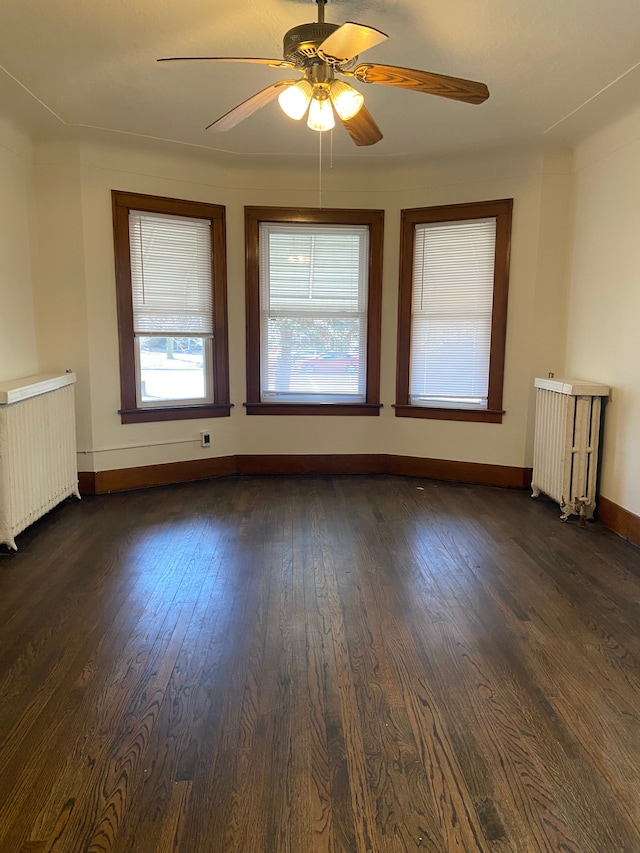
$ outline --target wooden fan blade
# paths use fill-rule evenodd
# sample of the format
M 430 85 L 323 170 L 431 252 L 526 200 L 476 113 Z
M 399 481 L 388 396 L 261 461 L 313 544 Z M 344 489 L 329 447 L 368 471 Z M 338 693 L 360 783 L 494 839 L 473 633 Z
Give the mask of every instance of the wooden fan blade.
M 386 34 L 374 28 L 351 22 L 346 22 L 324 40 L 318 49 L 318 54 L 323 57 L 328 57 L 343 62 L 349 60 L 368 49 L 380 43 L 388 38 Z
M 343 124 L 354 142 L 358 146 L 366 146 L 375 144 L 383 138 L 383 135 L 367 109 L 363 106 L 355 116 L 348 120 L 343 120 Z
M 293 68 L 294 64 L 286 60 L 249 57 L 168 57 L 157 59 L 158 62 L 193 61 L 234 62 L 268 65 L 272 67 L 287 68 Z
M 217 131 L 225 131 L 232 128 L 242 121 L 247 118 L 260 108 L 266 105 L 276 98 L 283 87 L 289 86 L 299 82 L 295 80 L 277 81 L 277 82 L 255 94 L 210 124 L 206 129 Z
M 355 68 L 349 75 L 363 82 L 397 87 L 448 98 L 474 104 L 483 103 L 489 96 L 489 91 L 485 84 L 464 79 L 423 71 L 393 66 L 373 64 L 363 64 Z

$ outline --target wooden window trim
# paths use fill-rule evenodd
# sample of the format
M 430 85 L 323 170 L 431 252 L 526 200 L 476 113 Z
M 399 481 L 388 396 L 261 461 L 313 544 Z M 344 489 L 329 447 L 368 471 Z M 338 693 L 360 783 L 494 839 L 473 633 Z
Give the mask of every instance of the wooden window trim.
M 513 199 L 498 200 L 402 210 L 401 218 L 396 395 L 395 416 L 472 422 L 503 423 L 503 391 L 510 256 Z M 458 221 L 489 217 L 496 217 L 496 240 L 490 359 L 487 409 L 473 409 L 429 407 L 411 405 L 409 391 L 411 343 L 411 321 L 414 245 L 414 229 L 416 225 L 432 222 Z
M 230 415 L 226 267 L 225 206 L 112 190 L 112 199 L 120 368 L 121 402 L 121 422 L 125 424 L 183 419 L 224 417 Z M 212 343 L 214 402 L 187 406 L 179 404 L 159 407 L 138 407 L 136 396 L 135 343 L 133 328 L 133 312 L 128 218 L 130 209 L 210 220 L 212 232 L 212 282 L 214 339 Z
M 384 210 L 378 210 L 259 207 L 246 206 L 245 211 L 246 272 L 246 356 L 247 400 L 245 407 L 248 415 L 322 415 L 377 416 L 380 409 L 380 371 Z M 259 229 L 262 222 L 352 225 L 368 225 L 370 234 L 369 247 L 369 273 L 367 311 L 366 397 L 365 403 L 265 403 L 260 400 L 260 267 Z

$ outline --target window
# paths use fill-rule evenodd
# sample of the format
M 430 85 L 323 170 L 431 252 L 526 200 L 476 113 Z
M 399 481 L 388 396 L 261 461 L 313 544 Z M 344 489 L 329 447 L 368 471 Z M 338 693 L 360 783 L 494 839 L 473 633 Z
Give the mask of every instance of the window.
M 247 414 L 320 414 L 375 415 L 379 413 L 379 382 L 383 211 L 317 210 L 249 207 L 245 209 L 247 257 Z
M 512 199 L 402 211 L 396 416 L 432 418 L 500 423 L 503 415 L 502 404 Z
M 224 213 L 222 206 L 112 191 L 120 353 L 122 423 L 129 423 L 189 418 L 226 416 L 230 414 L 228 369 Z

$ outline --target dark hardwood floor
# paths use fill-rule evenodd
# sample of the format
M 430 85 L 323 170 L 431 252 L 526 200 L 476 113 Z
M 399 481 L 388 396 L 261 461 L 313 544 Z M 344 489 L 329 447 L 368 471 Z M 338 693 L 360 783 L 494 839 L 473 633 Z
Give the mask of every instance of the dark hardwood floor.
M 560 524 L 555 504 L 531 501 L 528 493 L 383 476 L 233 478 L 99 497 L 64 504 L 18 537 L 18 554 L 0 553 L 0 852 L 5 853 L 312 853 L 496 852 L 640 853 L 640 552 L 599 525 Z

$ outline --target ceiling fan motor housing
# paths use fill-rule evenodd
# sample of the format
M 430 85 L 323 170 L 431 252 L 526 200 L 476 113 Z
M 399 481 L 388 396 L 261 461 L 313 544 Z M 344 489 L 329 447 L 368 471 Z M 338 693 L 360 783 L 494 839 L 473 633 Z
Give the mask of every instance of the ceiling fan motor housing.
M 285 34 L 283 41 L 283 53 L 284 59 L 294 63 L 297 67 L 304 67 L 309 60 L 317 57 L 317 49 L 333 32 L 339 28 L 338 24 L 322 22 L 304 24 L 294 27 Z

